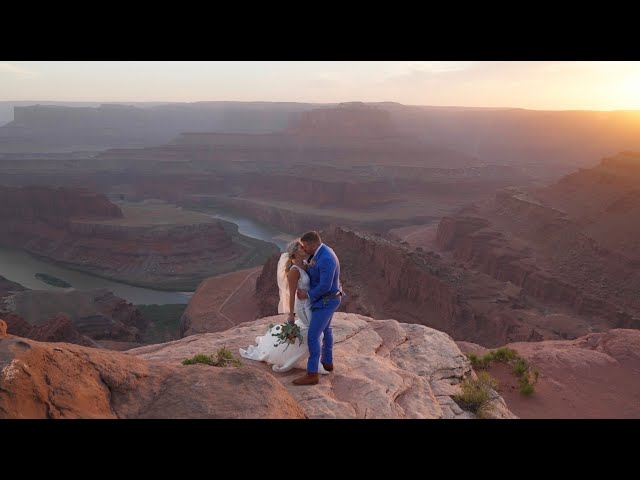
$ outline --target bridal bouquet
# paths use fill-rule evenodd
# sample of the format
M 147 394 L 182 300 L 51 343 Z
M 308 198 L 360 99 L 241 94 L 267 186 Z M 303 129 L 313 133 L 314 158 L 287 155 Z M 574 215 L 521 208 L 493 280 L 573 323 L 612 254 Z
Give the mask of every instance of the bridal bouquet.
M 302 345 L 304 339 L 301 333 L 300 327 L 294 323 L 287 322 L 283 324 L 275 326 L 275 329 L 276 333 L 272 333 L 272 336 L 276 336 L 277 340 L 273 347 L 276 347 L 284 343 L 288 344 L 285 350 L 287 349 L 290 344 L 294 344 L 297 338 L 299 340 L 299 344 Z M 274 326 L 273 324 L 269 325 L 269 329 L 272 329 Z

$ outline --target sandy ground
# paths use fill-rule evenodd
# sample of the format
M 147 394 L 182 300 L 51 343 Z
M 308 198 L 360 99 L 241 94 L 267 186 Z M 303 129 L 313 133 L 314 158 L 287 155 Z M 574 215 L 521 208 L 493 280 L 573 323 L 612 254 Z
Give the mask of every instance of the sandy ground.
M 533 394 L 527 397 L 519 392 L 516 378 L 505 364 L 494 363 L 488 371 L 499 383 L 498 392 L 502 395 L 510 410 L 520 418 L 559 419 L 567 418 L 586 419 L 609 418 L 613 419 L 640 418 L 640 371 L 630 366 L 602 367 L 592 367 L 585 371 L 573 371 L 545 366 L 539 368 L 541 374 Z

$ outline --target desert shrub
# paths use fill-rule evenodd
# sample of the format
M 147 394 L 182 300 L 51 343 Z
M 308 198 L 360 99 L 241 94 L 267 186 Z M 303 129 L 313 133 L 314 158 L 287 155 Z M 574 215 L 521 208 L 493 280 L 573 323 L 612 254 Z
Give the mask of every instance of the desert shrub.
M 484 369 L 488 368 L 493 360 L 494 360 L 493 353 L 489 352 L 482 357 L 479 362 L 480 367 Z
M 498 387 L 498 383 L 496 379 L 492 377 L 491 376 L 488 372 L 480 372 L 481 373 L 477 374 L 478 377 L 478 381 L 492 389 L 496 389 Z
M 493 361 L 498 361 L 506 364 L 512 366 L 512 373 L 518 378 L 520 385 L 520 392 L 525 395 L 531 395 L 534 391 L 534 386 L 537 382 L 539 377 L 539 373 L 537 369 L 532 371 L 532 370 L 525 358 L 520 357 L 516 350 L 505 347 L 498 348 L 500 349 L 490 351 L 480 358 L 475 354 L 471 354 L 467 355 L 474 369 L 479 370 L 485 370 L 490 366 Z M 479 375 L 487 372 L 479 372 L 478 377 Z
M 529 368 L 528 364 L 525 359 L 521 358 L 518 358 L 518 359 L 513 367 L 512 372 L 515 375 L 520 378 L 526 374 Z
M 502 347 L 492 352 L 493 356 L 496 361 L 500 361 L 506 363 L 508 363 L 515 359 L 519 357 L 516 351 L 512 349 L 506 347 Z
M 199 363 L 213 366 L 214 365 L 214 361 L 212 356 L 204 354 L 196 354 L 193 358 L 189 359 L 185 359 L 182 363 L 184 365 L 188 365 L 197 364 Z
M 474 354 L 469 354 L 468 357 L 474 369 L 478 369 L 483 370 L 489 367 L 490 364 L 493 359 L 492 353 L 488 353 L 481 358 Z
M 237 367 L 241 366 L 241 362 L 233 356 L 232 352 L 224 346 L 218 350 L 215 354 L 211 355 L 203 354 L 196 354 L 192 359 L 186 359 L 181 363 L 184 365 L 190 365 L 199 363 L 219 367 L 225 367 L 232 366 Z
M 486 418 L 491 415 L 492 407 L 490 403 L 491 399 L 491 389 L 495 389 L 498 385 L 496 380 L 491 377 L 487 372 L 480 372 L 475 379 L 469 378 L 462 382 L 461 387 L 461 393 L 453 397 L 454 401 L 459 404 L 461 408 L 468 410 L 476 414 L 482 418 Z
M 474 368 L 476 368 L 478 364 L 479 360 L 478 356 L 475 354 L 471 353 L 467 355 L 467 357 Z
M 531 395 L 534 391 L 534 387 L 532 383 L 531 384 L 528 377 L 521 377 L 520 380 L 520 386 L 519 390 L 523 395 L 527 396 Z

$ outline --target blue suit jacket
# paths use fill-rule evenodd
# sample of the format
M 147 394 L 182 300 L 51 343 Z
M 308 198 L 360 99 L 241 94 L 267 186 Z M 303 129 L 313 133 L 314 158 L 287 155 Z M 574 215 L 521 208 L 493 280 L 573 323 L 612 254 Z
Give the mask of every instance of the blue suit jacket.
M 339 277 L 340 277 L 340 264 L 338 258 L 332 249 L 324 243 L 316 252 L 308 265 L 307 272 L 310 277 L 310 289 L 308 293 L 311 301 L 311 307 L 316 309 L 324 306 L 322 302 L 322 296 L 329 294 L 334 294 L 341 289 Z

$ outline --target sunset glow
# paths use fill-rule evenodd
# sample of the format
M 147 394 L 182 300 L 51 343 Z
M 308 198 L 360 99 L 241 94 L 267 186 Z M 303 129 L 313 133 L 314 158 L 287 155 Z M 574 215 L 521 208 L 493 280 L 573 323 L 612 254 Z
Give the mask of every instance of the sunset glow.
M 311 61 L 291 62 L 53 62 L 0 61 L 0 101 L 154 101 L 187 102 L 220 100 L 233 101 L 276 101 L 328 103 L 350 101 L 392 101 L 410 105 L 434 105 L 484 107 L 502 107 L 557 110 L 640 110 L 640 62 L 537 62 L 479 61 L 315 62 Z

